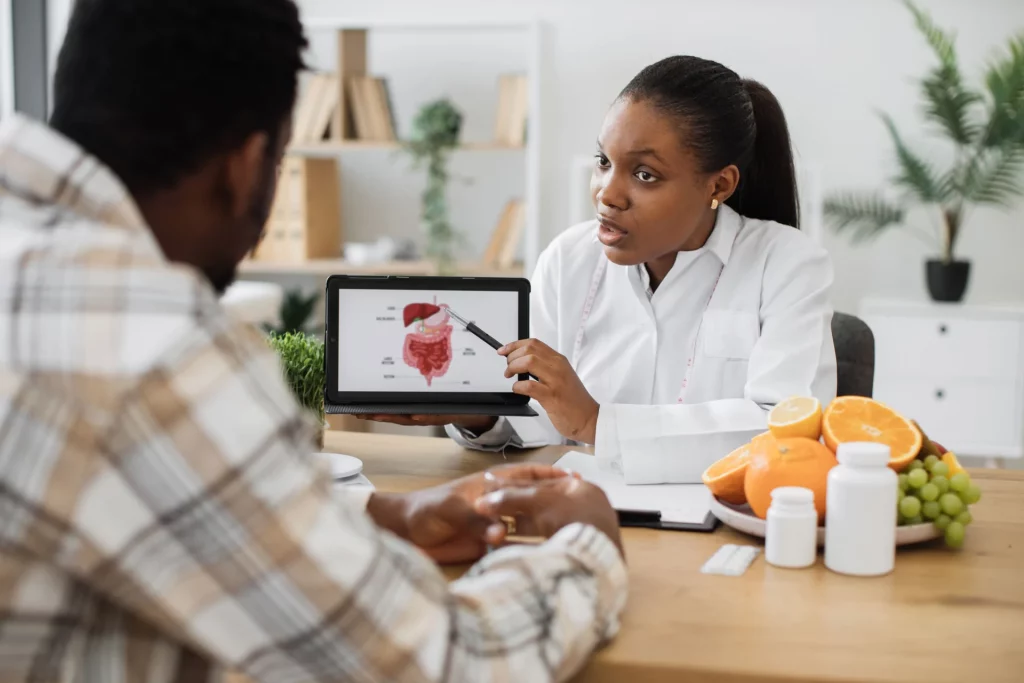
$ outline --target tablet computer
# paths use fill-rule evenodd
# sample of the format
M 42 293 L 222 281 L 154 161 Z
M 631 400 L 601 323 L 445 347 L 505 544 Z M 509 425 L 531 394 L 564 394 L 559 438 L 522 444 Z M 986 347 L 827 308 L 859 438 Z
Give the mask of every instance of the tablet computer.
M 522 278 L 485 278 L 334 275 L 326 281 L 325 361 L 326 365 L 325 412 L 332 414 L 458 414 L 534 416 L 528 398 L 511 392 L 516 378 L 505 378 L 506 360 L 491 347 L 452 317 L 449 309 L 502 343 L 529 338 L 529 281 Z

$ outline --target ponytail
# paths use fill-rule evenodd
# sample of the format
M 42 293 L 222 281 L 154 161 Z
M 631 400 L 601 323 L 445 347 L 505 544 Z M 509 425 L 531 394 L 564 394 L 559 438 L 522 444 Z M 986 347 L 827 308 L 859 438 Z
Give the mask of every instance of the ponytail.
M 757 81 L 741 79 L 735 72 L 718 63 L 690 56 L 670 57 L 645 68 L 623 90 L 619 97 L 640 101 L 648 101 L 683 122 L 687 130 L 686 143 L 694 152 L 703 171 L 709 173 L 718 171 L 730 165 L 736 165 L 740 172 L 740 181 L 735 191 L 726 203 L 743 216 L 799 227 L 799 206 L 794 164 L 787 124 L 779 103 L 768 89 Z
M 744 79 L 743 84 L 751 102 L 755 127 L 755 137 L 752 154 L 745 169 L 741 169 L 740 181 L 736 190 L 726 203 L 743 216 L 763 220 L 768 220 L 799 228 L 799 204 L 794 162 L 788 128 L 782 109 L 774 95 L 762 84 L 754 80 Z

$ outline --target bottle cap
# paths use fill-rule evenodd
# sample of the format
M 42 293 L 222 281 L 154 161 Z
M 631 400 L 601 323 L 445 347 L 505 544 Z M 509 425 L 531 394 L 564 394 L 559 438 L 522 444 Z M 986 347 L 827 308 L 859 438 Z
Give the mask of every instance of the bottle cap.
M 813 505 L 814 499 L 814 492 L 810 489 L 804 487 L 790 486 L 778 487 L 771 491 L 771 497 L 774 504 L 776 502 L 785 505 Z
M 840 444 L 837 453 L 837 459 L 840 464 L 855 467 L 883 467 L 888 465 L 891 454 L 890 447 L 886 444 L 870 442 L 852 442 Z

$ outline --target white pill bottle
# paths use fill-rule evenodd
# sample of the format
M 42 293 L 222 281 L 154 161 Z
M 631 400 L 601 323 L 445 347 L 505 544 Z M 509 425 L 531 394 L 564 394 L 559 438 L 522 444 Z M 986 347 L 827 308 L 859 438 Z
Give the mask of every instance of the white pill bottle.
M 778 567 L 793 568 L 804 568 L 814 564 L 817 556 L 817 538 L 818 514 L 814 505 L 814 494 L 812 490 L 802 487 L 777 487 L 771 493 L 772 501 L 766 515 L 766 529 L 765 558 L 768 563 Z
M 888 465 L 891 451 L 887 445 L 875 443 L 846 443 L 840 445 L 837 454 L 839 465 L 831 470 L 828 477 L 826 505 L 825 564 L 827 568 L 838 573 L 860 576 L 875 576 L 887 574 L 893 570 L 895 561 L 895 537 L 897 521 L 897 501 L 898 479 L 896 474 Z

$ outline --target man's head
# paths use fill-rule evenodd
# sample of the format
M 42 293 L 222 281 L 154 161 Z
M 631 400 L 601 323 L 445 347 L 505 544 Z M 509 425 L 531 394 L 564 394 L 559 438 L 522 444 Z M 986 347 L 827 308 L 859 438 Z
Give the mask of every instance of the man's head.
M 257 243 L 270 209 L 281 155 L 290 135 L 292 110 L 306 42 L 294 0 L 78 0 L 58 60 L 51 125 L 111 168 L 128 187 L 168 258 L 200 269 L 219 292 L 231 283 L 238 263 Z

